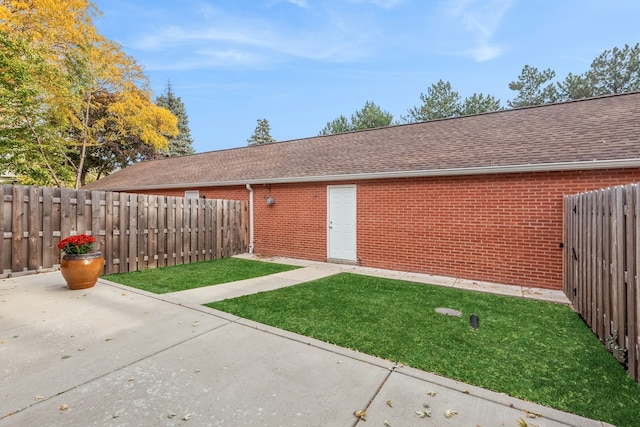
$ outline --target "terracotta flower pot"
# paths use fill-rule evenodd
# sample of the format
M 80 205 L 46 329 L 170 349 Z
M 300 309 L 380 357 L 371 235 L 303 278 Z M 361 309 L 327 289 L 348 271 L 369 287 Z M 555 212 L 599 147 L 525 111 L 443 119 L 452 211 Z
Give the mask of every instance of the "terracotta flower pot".
M 61 272 L 67 283 L 68 289 L 76 290 L 89 288 L 94 286 L 103 270 L 104 264 L 104 258 L 101 252 L 93 252 L 85 254 L 63 254 L 60 266 Z

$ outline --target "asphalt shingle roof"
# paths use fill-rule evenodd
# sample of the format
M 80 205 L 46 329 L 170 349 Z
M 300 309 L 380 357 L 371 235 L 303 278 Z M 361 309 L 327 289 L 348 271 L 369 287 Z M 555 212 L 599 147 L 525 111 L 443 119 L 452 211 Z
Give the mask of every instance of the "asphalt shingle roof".
M 431 174 L 486 173 L 503 171 L 510 167 L 538 166 L 540 171 L 549 165 L 579 165 L 589 169 L 587 162 L 594 163 L 623 160 L 640 160 L 640 92 L 448 119 L 388 127 L 343 134 L 308 138 L 260 146 L 246 147 L 143 162 L 131 166 L 84 187 L 88 189 L 125 190 L 186 186 L 314 180 L 360 178 L 373 174 L 377 176 L 390 176 L 395 173 Z

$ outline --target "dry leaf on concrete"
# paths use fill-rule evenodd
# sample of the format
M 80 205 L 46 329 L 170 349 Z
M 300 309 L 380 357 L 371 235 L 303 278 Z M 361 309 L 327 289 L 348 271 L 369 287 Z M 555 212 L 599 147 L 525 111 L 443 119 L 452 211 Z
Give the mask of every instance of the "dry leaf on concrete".
M 361 420 L 365 420 L 366 422 L 366 411 L 364 410 L 359 410 L 354 412 L 354 416 Z
M 432 412 L 424 410 L 426 411 L 415 411 L 415 413 L 418 418 L 422 418 L 431 417 L 431 413 Z

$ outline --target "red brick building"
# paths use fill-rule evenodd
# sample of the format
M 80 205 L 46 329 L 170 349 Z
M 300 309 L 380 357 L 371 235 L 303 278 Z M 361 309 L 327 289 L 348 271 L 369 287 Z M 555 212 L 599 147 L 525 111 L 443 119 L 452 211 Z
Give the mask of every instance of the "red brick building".
M 562 289 L 562 196 L 594 189 L 640 181 L 640 92 L 569 102 L 327 136 L 321 136 L 261 146 L 232 149 L 139 163 L 91 184 L 85 188 L 183 196 L 253 200 L 253 251 L 259 254 L 356 263 L 361 265 L 526 286 Z

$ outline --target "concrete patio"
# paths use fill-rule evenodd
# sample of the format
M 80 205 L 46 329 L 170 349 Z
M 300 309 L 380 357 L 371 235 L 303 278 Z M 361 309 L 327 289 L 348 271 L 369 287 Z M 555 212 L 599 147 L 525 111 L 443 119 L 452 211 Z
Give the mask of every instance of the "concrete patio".
M 182 425 L 205 426 L 354 426 L 359 425 L 388 426 L 517 426 L 519 418 L 534 426 L 603 426 L 608 425 L 479 388 L 247 320 L 201 306 L 202 302 L 295 284 L 356 267 L 305 263 L 305 268 L 263 278 L 166 295 L 156 295 L 102 280 L 90 290 L 68 291 L 59 271 L 0 280 L 0 363 L 3 373 L 0 382 L 0 426 L 173 426 Z M 505 292 L 520 292 L 520 296 L 559 298 L 554 294 L 545 295 L 505 287 Z M 400 275 L 406 280 L 426 277 L 376 270 L 376 275 Z M 366 410 L 366 423 L 353 413 Z M 417 416 L 424 411 L 430 411 L 430 419 Z M 448 419 L 445 414 L 448 409 L 458 413 Z M 465 282 L 453 281 L 449 286 L 463 286 Z M 470 287 L 483 287 L 487 284 L 467 283 Z M 357 269 L 370 275 L 375 271 Z

